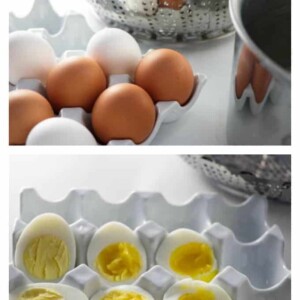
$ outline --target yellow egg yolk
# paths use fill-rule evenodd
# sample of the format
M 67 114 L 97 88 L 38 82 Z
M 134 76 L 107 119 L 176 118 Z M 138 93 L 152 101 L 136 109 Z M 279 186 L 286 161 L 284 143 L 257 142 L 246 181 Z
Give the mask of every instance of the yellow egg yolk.
M 112 291 L 105 295 L 101 300 L 143 300 L 145 299 L 142 295 L 135 292 L 129 291 L 128 291 L 114 290 L 116 291 Z
M 199 288 L 195 293 L 187 293 L 182 295 L 177 299 L 180 300 L 215 300 L 215 296 L 213 292 L 203 288 Z
M 142 265 L 141 257 L 139 252 L 134 245 L 124 242 L 112 244 L 103 249 L 98 255 L 95 262 L 95 264 L 97 271 L 109 280 L 117 282 L 131 279 L 136 277 L 139 273 L 141 269 Z
M 56 292 L 55 291 L 43 288 L 33 288 L 29 290 L 28 290 L 21 294 L 18 300 L 64 300 L 63 296 Z
M 169 263 L 172 270 L 177 273 L 184 276 L 188 276 L 192 278 L 208 282 L 212 280 L 215 276 L 217 274 L 217 270 L 214 269 L 214 265 L 215 259 L 213 251 L 209 245 L 204 243 L 193 242 L 177 247 L 171 254 Z
M 54 236 L 48 235 L 44 235 L 46 236 L 41 236 L 34 239 L 27 245 L 23 254 L 23 262 L 26 269 L 31 276 L 38 279 L 47 280 L 53 280 L 58 279 L 64 275 L 68 271 L 69 265 L 70 255 L 66 243 L 62 240 Z

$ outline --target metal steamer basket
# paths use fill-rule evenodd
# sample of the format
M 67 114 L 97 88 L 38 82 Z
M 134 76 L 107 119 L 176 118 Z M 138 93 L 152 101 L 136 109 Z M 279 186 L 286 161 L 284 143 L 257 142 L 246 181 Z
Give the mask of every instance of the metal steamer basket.
M 211 39 L 225 35 L 233 31 L 228 5 L 228 0 L 154 0 L 87 0 L 93 7 L 96 12 L 109 26 L 121 28 L 140 38 L 176 41 L 194 40 L 192 39 L 202 40 Z
M 207 155 L 203 156 L 197 155 L 185 155 L 181 157 L 195 169 L 204 173 L 206 176 L 222 186 L 231 190 L 235 190 L 245 192 L 248 194 L 257 193 L 261 194 L 267 197 L 289 203 L 291 200 L 291 157 L 286 155 Z

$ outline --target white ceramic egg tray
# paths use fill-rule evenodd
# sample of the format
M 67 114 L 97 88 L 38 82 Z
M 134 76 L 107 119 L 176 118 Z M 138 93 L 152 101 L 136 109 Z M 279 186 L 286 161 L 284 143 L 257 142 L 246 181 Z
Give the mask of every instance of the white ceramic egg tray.
M 202 74 L 195 76 L 195 85 L 193 95 L 189 101 L 185 106 L 181 106 L 177 101 L 163 101 L 156 104 L 157 115 L 155 125 L 150 135 L 144 142 L 138 145 L 149 145 L 157 134 L 162 124 L 174 122 L 180 118 L 184 114 L 190 110 L 198 99 L 202 89 L 204 87 L 206 80 L 206 76 Z M 94 132 L 91 125 L 91 115 L 83 110 L 82 108 L 65 108 L 60 111 L 59 116 L 64 118 L 68 118 L 77 121 L 87 128 L 90 132 Z M 33 90 L 45 96 L 46 98 L 46 93 L 42 83 L 36 80 L 20 80 L 16 86 L 16 89 L 28 89 Z M 121 83 L 130 83 L 131 81 L 129 75 L 112 75 L 109 79 L 109 86 Z M 107 145 L 137 145 L 131 140 L 111 140 Z M 65 54 L 68 56 L 80 55 L 79 53 L 69 52 Z M 15 88 L 11 88 L 12 91 Z
M 220 196 L 199 194 L 181 206 L 171 205 L 160 193 L 137 192 L 133 193 L 123 202 L 116 204 L 108 203 L 97 192 L 90 190 L 73 190 L 63 199 L 57 202 L 49 202 L 45 200 L 33 189 L 26 189 L 21 193 L 20 202 L 20 216 L 15 225 L 13 236 L 13 250 L 22 231 L 29 222 L 38 215 L 49 212 L 58 214 L 67 221 L 76 239 L 77 250 L 76 268 L 66 274 L 61 283 L 73 286 L 84 292 L 89 297 L 108 287 L 103 283 L 98 275 L 86 265 L 86 253 L 88 245 L 95 231 L 104 224 L 111 221 L 121 222 L 135 231 L 145 248 L 147 254 L 148 270 L 134 284 L 149 292 L 155 299 L 162 300 L 165 293 L 177 280 L 170 272 L 160 266 L 156 265 L 155 258 L 156 252 L 162 241 L 171 231 L 181 228 L 186 228 L 194 230 L 204 235 L 212 244 L 218 264 L 219 273 L 211 283 L 216 284 L 223 288 L 233 300 L 291 300 L 291 274 L 283 260 L 284 240 L 280 230 L 276 225 L 270 228 L 266 220 L 267 200 L 261 196 L 254 195 L 238 206 L 230 204 Z M 24 274 L 11 265 L 10 270 L 10 292 L 30 282 Z
M 79 13 L 70 12 L 63 16 L 58 15 L 53 8 L 49 0 L 35 0 L 32 9 L 27 15 L 22 18 L 18 17 L 10 12 L 10 31 L 23 30 L 27 30 L 38 35 L 48 41 L 54 50 L 59 60 L 65 58 L 73 56 L 84 56 L 86 47 L 90 39 L 98 29 L 89 25 L 86 17 Z M 163 123 L 170 123 L 175 121 L 192 108 L 199 97 L 202 89 L 207 81 L 207 77 L 203 74 L 195 74 L 195 85 L 193 93 L 188 103 L 184 106 L 179 105 L 177 101 L 164 101 L 156 104 L 157 116 L 155 125 L 152 132 L 144 142 L 138 145 L 149 145 L 154 139 Z M 80 108 L 66 108 L 61 110 L 59 115 L 77 121 L 86 127 L 92 132 L 90 119 L 90 115 Z M 42 85 L 37 82 L 23 79 L 15 86 L 10 85 L 10 91 L 16 89 L 31 89 L 36 91 L 45 95 Z M 119 83 L 127 83 L 131 81 L 128 75 L 112 75 L 109 79 L 109 86 Z M 112 140 L 107 145 L 136 145 L 132 140 Z

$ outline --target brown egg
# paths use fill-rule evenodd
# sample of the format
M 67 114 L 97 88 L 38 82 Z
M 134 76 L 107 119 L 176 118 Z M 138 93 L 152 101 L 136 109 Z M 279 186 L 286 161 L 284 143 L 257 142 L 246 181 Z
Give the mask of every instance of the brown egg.
M 259 63 L 255 63 L 255 65 L 251 84 L 253 88 L 256 102 L 259 103 L 263 102 L 263 101 L 266 96 L 272 77 L 270 73 Z
M 32 128 L 40 122 L 44 120 L 55 116 L 52 108 L 48 101 L 44 97 L 37 93 L 33 91 L 27 90 L 18 90 L 9 93 L 9 145 L 24 145 L 27 137 Z
M 72 57 L 64 60 L 58 64 L 51 71 L 48 77 L 47 84 L 47 92 L 49 100 L 56 112 L 63 108 L 70 107 L 81 107 L 88 112 L 90 112 L 96 100 L 106 87 L 107 85 L 107 80 L 103 71 L 96 61 L 87 57 Z
M 155 102 L 162 101 L 178 101 L 181 105 L 185 105 L 189 100 L 193 91 L 195 82 L 192 67 L 186 58 L 181 54 L 173 50 L 165 49 L 161 49 L 157 50 L 154 50 L 149 53 L 142 59 L 137 68 L 135 75 L 135 83 L 140 86 L 148 92 Z
M 154 127 L 156 119 L 156 109 L 150 96 L 141 88 L 132 84 L 125 83 L 115 85 L 109 88 L 100 95 L 94 106 L 92 113 L 92 123 L 95 134 L 102 143 L 107 143 L 111 140 L 129 139 L 139 144 L 146 140 L 151 133 Z
M 245 46 L 244 45 L 241 51 L 238 63 L 237 71 L 236 76 L 235 88 L 236 92 L 236 96 L 238 99 L 242 96 L 244 91 L 250 83 L 252 78 L 254 67 L 255 61 L 255 57 L 249 49 Z
M 159 0 L 159 7 L 166 8 L 174 9 L 175 10 L 179 10 L 185 5 L 186 1 L 187 0 Z

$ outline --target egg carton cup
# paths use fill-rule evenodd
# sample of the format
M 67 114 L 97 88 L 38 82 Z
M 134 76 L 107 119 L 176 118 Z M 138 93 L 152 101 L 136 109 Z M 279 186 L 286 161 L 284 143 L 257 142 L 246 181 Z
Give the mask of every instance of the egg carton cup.
M 63 285 L 70 286 L 78 290 L 79 293 L 83 292 L 89 299 L 96 291 L 101 290 L 101 285 L 97 274 L 86 265 L 80 265 L 67 273 L 59 283 Z M 39 283 L 35 283 L 30 280 L 23 272 L 18 269 L 12 264 L 10 264 L 9 269 L 9 293 L 16 291 L 22 287 L 29 285 L 31 286 L 40 287 L 55 288 L 56 283 Z
M 272 101 L 272 96 L 274 87 L 276 86 L 275 81 L 273 78 L 270 83 L 264 99 L 259 103 L 256 100 L 255 94 L 253 88 L 251 84 L 250 83 L 244 91 L 241 97 L 239 99 L 236 95 L 235 88 L 235 84 L 232 85 L 232 94 L 236 96 L 235 97 L 236 108 L 240 111 L 245 107 L 248 102 L 251 113 L 254 115 L 258 115 L 261 112 L 268 101 Z
M 162 124 L 175 122 L 190 110 L 195 104 L 199 98 L 202 90 L 208 78 L 203 74 L 195 74 L 194 76 L 195 84 L 192 96 L 186 105 L 182 106 L 176 101 L 163 101 L 156 103 L 156 107 L 157 115 L 155 125 L 151 133 L 146 140 L 138 145 L 150 145 L 153 140 L 156 136 Z M 91 114 L 87 113 L 82 108 L 77 107 L 73 108 L 64 108 L 60 110 L 59 117 L 68 118 L 76 121 L 80 123 L 90 131 L 93 132 L 91 124 Z M 22 79 L 17 83 L 16 87 L 10 86 L 10 90 L 19 89 L 29 89 L 38 92 L 47 98 L 45 89 L 40 81 L 33 79 Z M 129 75 L 123 74 L 119 75 L 111 75 L 109 78 L 109 82 L 108 86 L 110 87 L 117 84 L 124 83 L 131 83 L 132 81 Z M 131 140 L 111 140 L 108 145 L 122 146 L 123 145 L 137 145 Z M 64 53 L 63 57 L 81 56 L 85 55 L 83 51 L 68 51 Z
M 9 15 L 9 31 L 12 32 L 22 30 L 27 30 L 41 36 L 50 43 L 58 57 L 62 56 L 66 50 L 85 50 L 90 39 L 94 34 L 96 32 L 105 26 L 101 25 L 97 17 L 90 13 L 69 11 L 63 16 L 59 15 L 54 9 L 50 1 L 51 0 L 35 0 L 31 9 L 25 16 L 21 17 L 17 16 L 11 11 Z
M 219 286 L 225 290 L 232 300 L 287 300 L 291 299 L 291 277 L 287 276 L 285 280 L 271 289 L 265 290 L 255 289 L 250 283 L 247 277 L 242 274 L 231 267 L 227 267 L 215 277 L 211 284 Z M 59 284 L 61 284 L 73 287 L 84 293 L 89 299 L 101 291 L 107 290 L 109 288 L 100 284 L 98 274 L 85 265 L 80 265 L 66 274 Z M 177 282 L 177 279 L 169 272 L 160 266 L 155 266 L 143 274 L 133 285 L 137 286 L 148 292 L 150 294 L 157 300 L 162 300 L 164 295 L 171 286 Z M 10 264 L 9 273 L 9 293 L 13 292 L 23 286 L 32 284 L 25 274 Z M 43 286 L 45 284 L 39 284 L 39 286 Z M 54 283 L 52 287 L 56 287 Z
M 257 239 L 247 243 L 239 241 L 232 230 L 219 223 L 210 224 L 209 218 L 205 218 L 205 208 L 210 203 L 214 203 L 211 208 L 219 208 L 223 216 L 233 217 L 233 223 L 240 216 L 241 220 L 240 227 L 244 221 L 248 226 L 248 230 L 252 226 L 248 216 L 256 215 L 255 205 L 249 206 L 245 215 L 240 211 L 240 207 L 234 207 L 229 205 L 220 197 L 216 195 L 198 195 L 182 206 L 176 206 L 169 203 L 159 193 L 134 193 L 121 203 L 113 204 L 106 202 L 95 191 L 81 190 L 73 190 L 64 199 L 57 202 L 49 202 L 41 198 L 34 189 L 26 189 L 21 194 L 21 203 L 20 218 L 16 223 L 13 235 L 13 248 L 14 250 L 18 239 L 27 223 L 40 214 L 48 212 L 56 213 L 66 219 L 75 237 L 77 250 L 76 268 L 67 273 L 60 283 L 70 285 L 84 292 L 89 297 L 102 290 L 110 288 L 101 279 L 99 275 L 87 266 L 86 257 L 87 249 L 90 241 L 98 227 L 108 222 L 117 221 L 125 224 L 134 230 L 145 248 L 148 262 L 147 271 L 134 284 L 149 292 L 156 299 L 162 299 L 168 288 L 178 280 L 167 270 L 156 264 L 155 258 L 157 250 L 169 231 L 179 228 L 189 228 L 200 232 L 212 243 L 218 265 L 219 273 L 211 283 L 221 286 L 234 300 L 253 300 L 290 299 L 291 275 L 283 260 L 284 239 L 278 226 L 268 227 L 264 233 Z M 10 266 L 10 292 L 31 282 L 24 273 L 12 266 Z M 263 197 L 252 196 L 246 203 L 259 201 L 264 202 Z M 151 213 L 162 220 L 152 220 Z M 230 214 L 230 210 L 235 210 L 236 216 Z M 190 220 L 185 220 L 187 215 L 191 216 Z M 197 219 L 195 212 L 198 212 Z M 198 223 L 203 222 L 202 226 Z

